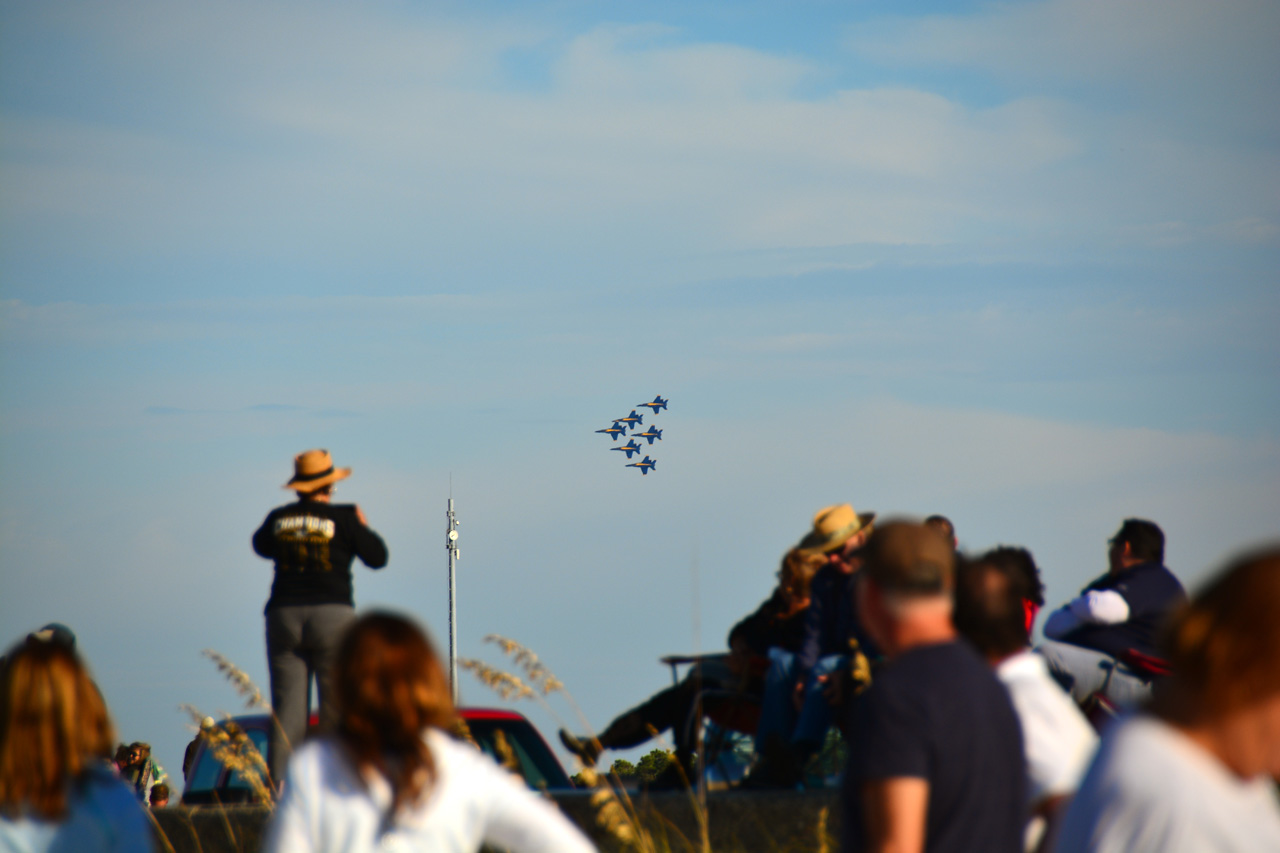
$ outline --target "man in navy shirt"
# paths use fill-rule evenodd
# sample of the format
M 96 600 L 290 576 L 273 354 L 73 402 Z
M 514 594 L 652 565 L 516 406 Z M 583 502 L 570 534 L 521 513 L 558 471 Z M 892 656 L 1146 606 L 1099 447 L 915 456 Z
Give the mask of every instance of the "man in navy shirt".
M 1150 696 L 1150 677 L 1124 662 L 1137 656 L 1157 656 L 1156 637 L 1162 623 L 1174 608 L 1187 600 L 1182 585 L 1163 564 L 1164 534 L 1151 520 L 1126 519 L 1109 544 L 1109 571 L 1086 586 L 1079 596 L 1049 615 L 1043 630 L 1047 639 L 1038 649 L 1048 663 L 1051 673 L 1080 705 L 1097 692 L 1118 706 L 1134 706 Z
M 856 700 L 842 797 L 845 853 L 857 851 L 910 850 L 928 853 L 1021 852 L 1026 812 L 1026 783 L 1020 725 L 1007 691 L 977 652 L 958 638 L 951 619 L 955 558 L 950 542 L 924 524 L 897 521 L 883 525 L 869 537 L 858 581 L 858 607 L 862 623 L 888 659 L 869 688 Z

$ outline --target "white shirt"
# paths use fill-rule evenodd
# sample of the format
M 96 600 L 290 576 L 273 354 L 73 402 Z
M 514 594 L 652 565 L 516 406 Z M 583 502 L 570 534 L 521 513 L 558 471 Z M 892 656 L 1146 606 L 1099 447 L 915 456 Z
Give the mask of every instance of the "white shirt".
M 1051 639 L 1059 639 L 1083 624 L 1120 624 L 1128 621 L 1130 613 L 1128 603 L 1121 594 L 1113 590 L 1093 590 L 1084 593 L 1051 613 L 1047 619 L 1043 629 L 1044 635 Z
M 424 735 L 434 759 L 437 777 L 420 804 L 402 810 L 391 829 L 380 836 L 378 832 L 393 796 L 387 780 L 375 776 L 366 787 L 338 743 L 327 739 L 311 741 L 295 752 L 289 765 L 284 793 L 267 830 L 263 853 L 361 853 L 365 851 L 443 851 L 473 853 L 484 843 L 522 853 L 591 853 L 595 848 L 555 806 L 545 801 L 484 754 L 434 729 Z
M 1091 851 L 1098 853 L 1204 853 L 1249 853 L 1280 850 L 1280 804 L 1271 783 L 1263 777 L 1243 781 L 1195 743 L 1165 723 L 1144 715 L 1126 719 L 1110 728 L 1063 821 L 1056 849 L 1060 853 Z
M 1097 746 L 1097 735 L 1072 699 L 1051 677 L 1043 657 L 1027 649 L 1003 661 L 996 668 L 996 675 L 1008 690 L 1021 723 L 1030 791 L 1030 801 L 1033 805 L 1046 798 L 1072 793 L 1079 785 Z

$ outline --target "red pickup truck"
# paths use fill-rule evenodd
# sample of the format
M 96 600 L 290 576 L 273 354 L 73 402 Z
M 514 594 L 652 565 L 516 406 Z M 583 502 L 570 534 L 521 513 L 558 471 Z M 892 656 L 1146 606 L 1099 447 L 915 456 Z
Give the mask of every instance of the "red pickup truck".
M 523 715 L 509 710 L 482 708 L 461 708 L 458 712 L 467 725 L 481 750 L 498 760 L 496 743 L 500 735 L 504 738 L 527 784 L 534 789 L 572 789 L 574 785 L 541 735 Z M 193 758 L 190 774 L 181 797 L 183 805 L 240 804 L 252 802 L 253 798 L 249 785 L 239 774 L 224 767 L 205 743 L 201 741 Z M 266 714 L 234 716 L 233 721 L 246 732 L 262 755 L 266 755 L 270 717 Z

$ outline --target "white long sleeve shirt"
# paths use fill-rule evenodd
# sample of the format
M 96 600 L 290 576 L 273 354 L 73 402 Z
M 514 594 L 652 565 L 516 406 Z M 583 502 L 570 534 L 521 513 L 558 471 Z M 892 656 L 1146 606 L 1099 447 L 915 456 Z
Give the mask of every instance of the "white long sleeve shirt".
M 1128 620 L 1130 615 L 1129 605 L 1121 594 L 1112 590 L 1091 590 L 1080 595 L 1049 615 L 1043 629 L 1045 636 L 1051 639 L 1060 639 L 1082 624 L 1119 624 Z
M 448 851 L 452 853 L 474 853 L 484 843 L 522 853 L 591 853 L 595 846 L 552 804 L 546 802 L 480 752 L 433 729 L 424 734 L 434 759 L 438 776 L 420 804 L 403 809 L 390 830 L 379 833 L 393 795 L 387 780 L 376 776 L 365 785 L 338 743 L 325 739 L 310 742 L 294 753 L 288 771 L 284 793 L 267 832 L 264 853 L 362 853 L 366 851 Z

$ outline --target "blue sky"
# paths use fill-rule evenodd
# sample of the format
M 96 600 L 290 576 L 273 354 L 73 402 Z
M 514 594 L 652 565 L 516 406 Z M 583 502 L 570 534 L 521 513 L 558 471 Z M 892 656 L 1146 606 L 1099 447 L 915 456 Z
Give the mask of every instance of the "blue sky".
M 271 568 L 249 551 L 248 536 L 283 493 L 293 453 L 320 445 L 356 471 L 337 499 L 359 502 L 392 550 L 385 573 L 356 572 L 357 604 L 409 608 L 445 639 L 444 508 L 451 484 L 462 523 L 459 619 L 462 654 L 495 659 L 480 638 L 496 631 L 530 644 L 566 682 L 595 726 L 666 682 L 659 654 L 719 648 L 730 625 L 767 596 L 777 561 L 821 505 L 846 501 L 885 513 L 950 514 L 966 547 L 1024 543 L 1038 556 L 1055 602 L 1104 568 L 1105 541 L 1126 515 L 1153 517 L 1167 529 L 1170 567 L 1191 584 L 1238 547 L 1275 537 L 1280 483 L 1280 287 L 1280 118 L 1274 108 L 1280 14 L 1271 2 L 1050 0 L 1025 3 L 609 3 L 81 3 L 0 3 L 0 622 L 11 639 L 54 618 L 75 627 L 127 740 L 150 739 L 175 772 L 188 734 L 178 703 L 234 711 L 237 701 L 198 652 L 216 647 L 267 685 L 261 619 Z M 626 470 L 596 430 L 658 392 L 672 400 L 652 475 Z M 498 701 L 465 681 L 467 702 Z M 555 721 L 528 708 L 549 737 Z

